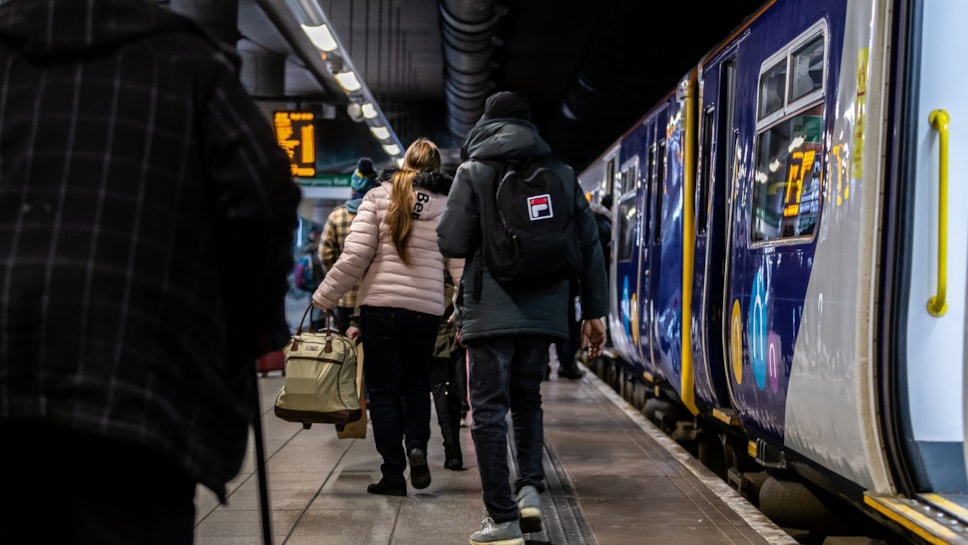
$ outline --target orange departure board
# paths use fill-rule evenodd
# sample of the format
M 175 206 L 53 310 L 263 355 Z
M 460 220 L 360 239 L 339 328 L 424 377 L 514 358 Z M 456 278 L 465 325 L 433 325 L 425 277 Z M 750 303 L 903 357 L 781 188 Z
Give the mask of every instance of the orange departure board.
M 298 177 L 314 177 L 316 173 L 315 162 L 315 147 L 314 114 L 310 112 L 288 111 L 276 111 L 273 116 L 273 124 L 278 143 L 286 152 L 289 157 L 292 175 Z

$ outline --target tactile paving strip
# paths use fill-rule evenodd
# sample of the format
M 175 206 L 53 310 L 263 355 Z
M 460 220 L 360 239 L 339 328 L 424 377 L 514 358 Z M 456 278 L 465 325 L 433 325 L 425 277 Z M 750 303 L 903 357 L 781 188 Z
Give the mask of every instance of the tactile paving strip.
M 543 452 L 543 462 L 546 474 L 545 481 L 547 489 L 542 495 L 542 516 L 543 528 L 541 532 L 524 534 L 528 545 L 597 545 L 597 541 L 581 511 L 575 492 L 553 447 L 546 437 Z M 514 454 L 513 439 L 509 437 L 509 462 L 516 471 L 516 458 Z M 514 427 L 509 423 L 509 435 Z

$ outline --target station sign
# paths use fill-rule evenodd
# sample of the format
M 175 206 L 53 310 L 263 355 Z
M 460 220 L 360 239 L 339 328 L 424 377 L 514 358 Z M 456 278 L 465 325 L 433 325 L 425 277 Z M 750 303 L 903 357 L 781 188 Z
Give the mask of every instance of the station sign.
M 314 116 L 313 112 L 297 111 L 276 111 L 273 115 L 273 125 L 278 144 L 282 147 L 289 157 L 292 175 L 296 177 L 314 177 L 316 173 L 315 136 Z

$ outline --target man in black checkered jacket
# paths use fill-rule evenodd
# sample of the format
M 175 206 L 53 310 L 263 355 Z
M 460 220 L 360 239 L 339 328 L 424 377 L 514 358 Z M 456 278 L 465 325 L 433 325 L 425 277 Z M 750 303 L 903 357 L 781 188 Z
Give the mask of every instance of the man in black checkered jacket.
M 255 385 L 254 359 L 288 339 L 284 305 L 299 192 L 265 118 L 239 83 L 235 58 L 191 21 L 144 0 L 0 0 L 0 438 L 0 490 L 14 501 L 0 512 L 0 543 L 192 543 L 196 484 L 203 484 L 224 500 L 226 483 L 238 473 L 245 453 Z

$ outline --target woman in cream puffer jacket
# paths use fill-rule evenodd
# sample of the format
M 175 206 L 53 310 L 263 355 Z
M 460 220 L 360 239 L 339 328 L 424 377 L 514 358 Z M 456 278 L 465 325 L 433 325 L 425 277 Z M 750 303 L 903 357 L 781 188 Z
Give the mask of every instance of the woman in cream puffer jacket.
M 367 192 L 353 221 L 341 255 L 313 296 L 313 305 L 325 310 L 332 310 L 341 296 L 359 281 L 360 328 L 366 349 L 364 368 L 370 415 L 377 449 L 383 458 L 381 481 L 368 485 L 369 493 L 400 496 L 408 494 L 404 472 L 409 461 L 411 486 L 418 489 L 426 487 L 432 482 L 425 455 L 430 434 L 430 369 L 439 320 L 446 306 L 444 299 L 444 267 L 448 268 L 454 279 L 461 279 L 463 260 L 445 259 L 437 248 L 436 227 L 445 205 L 452 179 L 440 172 L 440 152 L 430 140 L 418 139 L 407 150 L 402 169 L 384 172 L 380 186 Z

